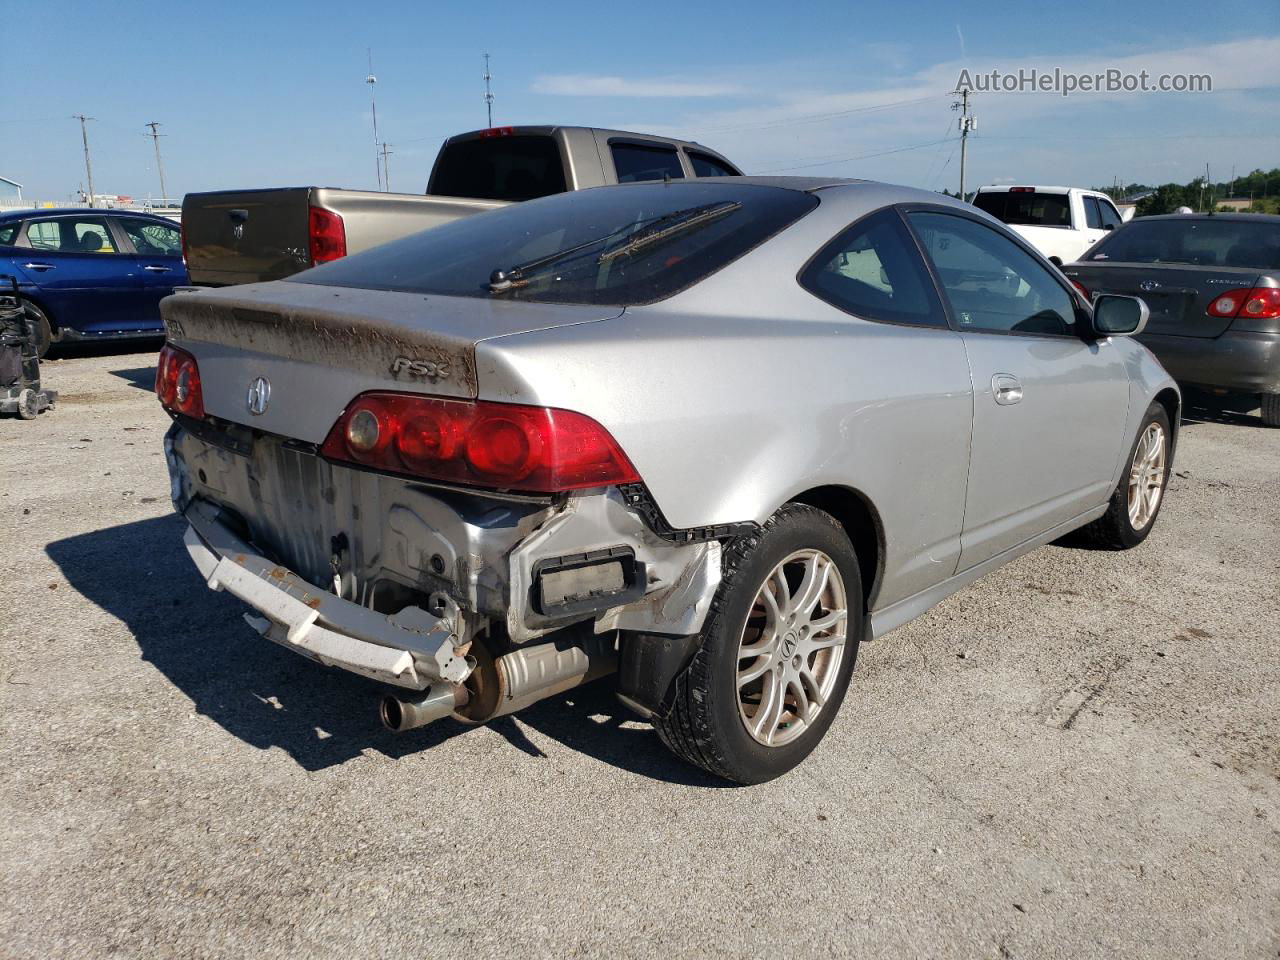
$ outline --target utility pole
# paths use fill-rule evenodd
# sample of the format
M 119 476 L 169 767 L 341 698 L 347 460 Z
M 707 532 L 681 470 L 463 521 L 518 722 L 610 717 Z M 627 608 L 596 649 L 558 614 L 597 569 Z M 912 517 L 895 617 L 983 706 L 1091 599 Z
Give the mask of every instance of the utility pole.
M 381 151 L 385 190 L 390 193 L 388 156 L 393 152 L 388 149 L 390 145 L 383 141 Z
M 151 136 L 153 140 L 158 171 L 161 189 L 160 199 L 168 199 L 161 159 L 161 155 L 158 140 L 162 135 L 158 134 L 157 128 L 163 124 L 156 122 L 149 122 L 143 125 L 151 128 Z
M 484 53 L 485 69 L 483 78 L 485 83 L 485 92 L 484 99 L 487 109 L 488 128 L 492 128 L 492 106 L 494 99 L 490 86 L 491 80 L 490 65 L 490 54 Z
M 382 169 L 379 157 L 379 142 L 377 128 L 375 87 L 378 80 L 372 70 L 371 49 L 367 48 L 369 71 L 365 81 L 369 86 L 371 98 L 373 137 L 375 148 L 375 164 L 377 175 L 378 190 L 382 190 Z
M 87 140 L 87 135 L 86 122 L 96 119 L 83 115 L 72 115 L 72 119 L 79 119 L 81 127 L 88 186 L 88 204 L 91 209 L 94 205 L 94 190 L 92 178 L 89 147 Z
M 969 114 L 969 91 L 968 87 L 952 91 L 961 97 L 960 101 L 952 103 L 952 109 L 961 111 L 959 126 L 961 137 L 960 160 L 960 179 L 959 192 L 961 201 L 966 200 L 965 179 L 967 156 L 967 139 L 970 132 L 976 128 L 976 118 Z

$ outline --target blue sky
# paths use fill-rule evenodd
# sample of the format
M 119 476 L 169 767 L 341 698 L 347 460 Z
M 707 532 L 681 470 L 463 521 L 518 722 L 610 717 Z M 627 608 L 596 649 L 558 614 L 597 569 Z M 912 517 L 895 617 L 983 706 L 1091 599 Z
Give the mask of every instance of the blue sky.
M 235 187 L 304 184 L 372 188 L 376 172 L 366 77 L 366 47 L 374 52 L 380 137 L 391 144 L 390 175 L 394 190 L 421 192 L 441 137 L 485 125 L 482 53 L 492 54 L 496 123 L 568 123 L 662 132 L 696 139 L 725 153 L 749 171 L 855 176 L 954 190 L 958 183 L 955 119 L 948 94 L 962 69 L 1149 69 L 1153 74 L 1191 70 L 1213 75 L 1215 93 L 1084 95 L 979 93 L 972 102 L 979 129 L 970 142 L 968 182 L 1086 183 L 1187 181 L 1210 165 L 1214 178 L 1280 164 L 1280 28 L 1274 0 L 1226 2 L 1015 4 L 974 13 L 943 2 L 778 4 L 742 1 L 719 13 L 709 6 L 590 3 L 339 3 L 262 0 L 256 3 L 8 2 L 0 10 L 6 44 L 0 111 L 0 175 L 21 181 L 30 200 L 66 200 L 85 180 L 77 112 L 98 118 L 89 127 L 96 191 L 142 197 L 160 193 L 146 121 L 160 121 L 168 193 Z

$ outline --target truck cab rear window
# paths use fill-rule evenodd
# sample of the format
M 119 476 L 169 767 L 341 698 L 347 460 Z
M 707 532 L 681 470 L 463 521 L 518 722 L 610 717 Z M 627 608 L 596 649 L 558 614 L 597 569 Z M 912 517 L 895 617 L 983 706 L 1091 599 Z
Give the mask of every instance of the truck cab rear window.
M 1064 194 L 1025 192 L 980 192 L 973 198 L 973 205 L 1006 224 L 1036 226 L 1071 227 L 1069 197 Z
M 567 187 L 559 146 L 551 136 L 496 136 L 447 142 L 442 149 L 433 172 L 428 193 L 435 195 L 509 201 L 523 201 L 565 192 Z
M 724 267 L 816 207 L 817 197 L 799 191 L 739 183 L 729 178 L 589 189 L 545 198 L 461 219 L 298 274 L 289 282 L 514 301 L 616 305 L 646 304 L 669 297 Z M 495 271 L 516 276 L 516 281 L 495 292 Z

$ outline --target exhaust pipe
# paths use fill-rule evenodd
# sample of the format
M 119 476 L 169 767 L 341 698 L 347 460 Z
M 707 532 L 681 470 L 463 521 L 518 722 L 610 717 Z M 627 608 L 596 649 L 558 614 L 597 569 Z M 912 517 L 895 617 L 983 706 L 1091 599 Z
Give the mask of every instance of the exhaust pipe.
M 387 729 L 399 733 L 411 730 L 451 715 L 456 709 L 464 705 L 469 697 L 464 686 L 441 682 L 432 684 L 421 699 L 415 701 L 403 700 L 393 695 L 384 696 L 379 707 L 380 720 Z

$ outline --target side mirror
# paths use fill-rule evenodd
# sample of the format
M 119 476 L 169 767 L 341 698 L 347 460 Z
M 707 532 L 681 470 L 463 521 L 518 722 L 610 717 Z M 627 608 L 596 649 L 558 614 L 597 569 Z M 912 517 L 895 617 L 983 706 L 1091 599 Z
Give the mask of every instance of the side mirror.
M 1093 302 L 1093 329 L 1100 337 L 1113 336 L 1131 336 L 1139 334 L 1144 330 L 1149 318 L 1149 309 L 1142 298 L 1110 294 L 1100 294 Z
M 1104 231 L 1109 232 L 1114 231 L 1116 228 L 1115 224 L 1104 224 L 1103 229 Z

